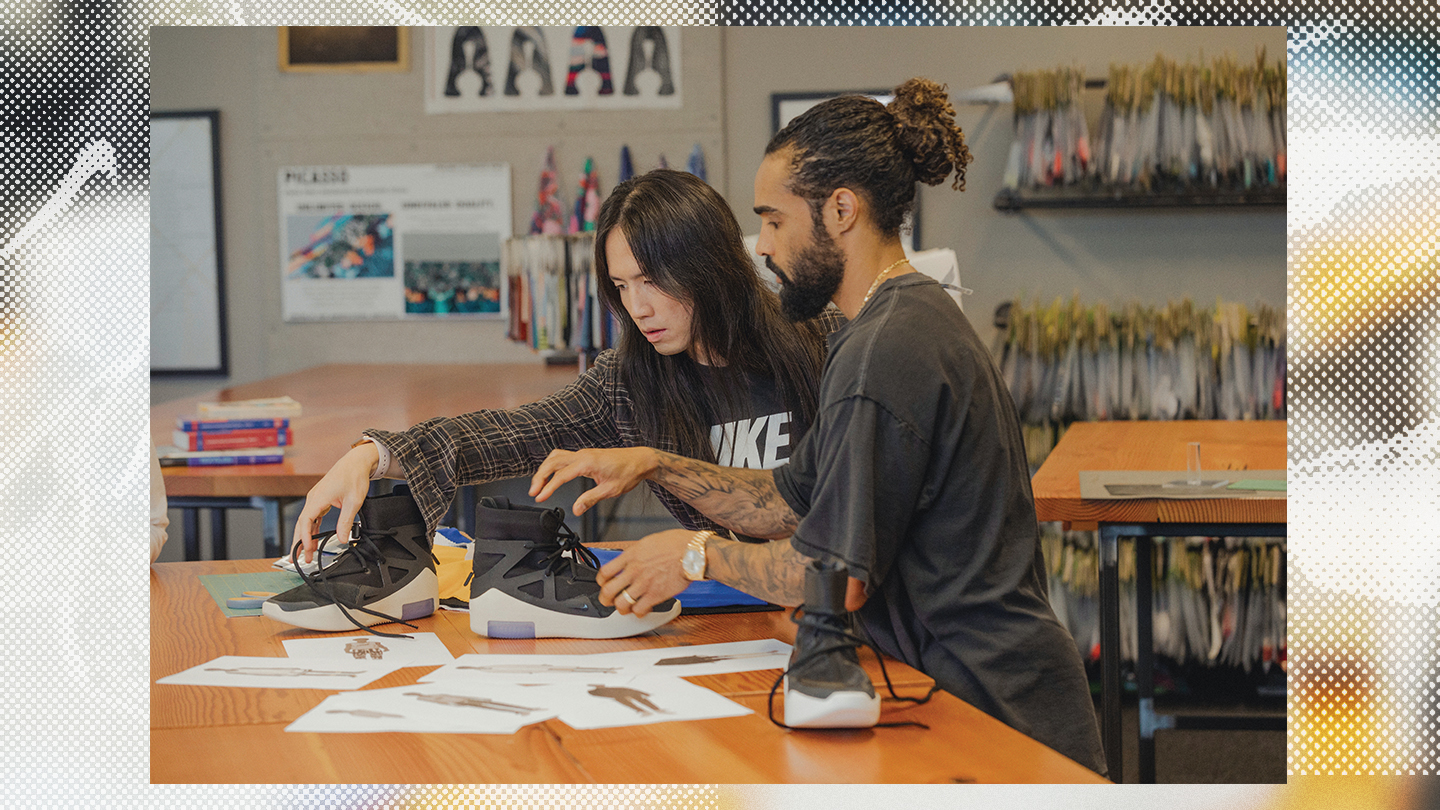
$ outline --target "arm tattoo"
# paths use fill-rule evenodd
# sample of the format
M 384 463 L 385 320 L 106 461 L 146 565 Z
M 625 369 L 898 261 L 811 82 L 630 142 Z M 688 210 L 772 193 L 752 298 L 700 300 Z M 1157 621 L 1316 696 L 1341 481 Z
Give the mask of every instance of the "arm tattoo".
M 656 450 L 660 464 L 650 477 L 685 502 L 728 529 L 754 537 L 774 539 L 791 535 L 798 525 L 798 518 L 776 490 L 773 473 L 769 471 L 722 467 L 697 460 Z
M 810 559 L 795 550 L 791 543 L 785 539 L 758 544 L 718 538 L 712 538 L 707 545 L 707 577 L 773 603 L 787 607 L 799 605 L 804 601 L 805 566 Z

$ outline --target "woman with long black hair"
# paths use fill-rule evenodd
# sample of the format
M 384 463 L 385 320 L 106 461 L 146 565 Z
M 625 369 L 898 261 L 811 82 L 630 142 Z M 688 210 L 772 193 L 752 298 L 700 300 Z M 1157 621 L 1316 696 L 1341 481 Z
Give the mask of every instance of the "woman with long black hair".
M 724 199 L 702 180 L 681 171 L 656 170 L 619 184 L 603 204 L 598 220 L 595 266 L 603 300 L 622 324 L 618 348 L 601 352 L 592 368 L 565 389 L 528 406 L 431 419 L 402 432 L 371 430 L 310 490 L 294 531 L 304 559 L 312 557 L 319 520 L 333 507 L 339 509 L 340 526 L 349 525 L 361 507 L 373 478 L 404 479 L 431 535 L 459 487 L 533 474 L 553 449 L 648 446 L 727 466 L 769 468 L 782 464 L 815 417 L 816 393 L 828 333 L 844 320 L 832 311 L 812 321 L 792 323 L 782 314 L 779 299 L 756 274 L 736 219 Z M 657 484 L 651 489 L 687 530 L 722 529 Z

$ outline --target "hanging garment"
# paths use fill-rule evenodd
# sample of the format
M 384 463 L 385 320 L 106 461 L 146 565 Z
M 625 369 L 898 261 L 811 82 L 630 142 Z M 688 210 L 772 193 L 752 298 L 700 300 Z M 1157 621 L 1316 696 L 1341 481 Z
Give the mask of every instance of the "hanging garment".
M 446 96 L 457 97 L 461 94 L 456 83 L 458 77 L 468 69 L 473 69 L 480 77 L 482 83 L 478 95 L 484 97 L 492 94 L 492 84 L 490 76 L 490 62 L 487 45 L 481 28 L 477 26 L 459 26 L 452 37 L 451 59 L 444 92 Z M 466 43 L 472 43 L 474 48 L 469 66 L 465 63 L 464 50 Z
M 540 78 L 541 84 L 538 94 L 542 96 L 553 95 L 554 90 L 547 44 L 540 28 L 535 26 L 516 26 L 511 38 L 509 63 L 504 91 L 505 95 L 512 96 L 521 95 L 517 85 L 517 78 L 527 70 L 534 70 Z M 525 43 L 531 44 L 530 57 L 527 65 Z
M 636 78 L 648 68 L 654 69 L 662 81 L 656 94 L 663 96 L 673 95 L 675 91 L 667 39 L 661 26 L 637 26 L 632 33 L 627 73 L 623 91 L 625 95 L 638 95 L 639 91 L 636 85 Z M 647 42 L 652 43 L 653 49 L 647 65 L 643 45 Z
M 563 233 L 563 210 L 560 202 L 553 146 L 547 150 L 546 160 L 540 177 L 536 211 L 532 219 L 530 230 L 531 234 L 557 235 Z
M 600 75 L 601 85 L 597 95 L 605 96 L 614 95 L 607 45 L 601 26 L 580 26 L 575 29 L 571 43 L 565 95 L 580 95 L 576 83 L 578 75 L 587 68 L 586 52 L 588 43 L 590 54 L 588 66 L 592 68 Z

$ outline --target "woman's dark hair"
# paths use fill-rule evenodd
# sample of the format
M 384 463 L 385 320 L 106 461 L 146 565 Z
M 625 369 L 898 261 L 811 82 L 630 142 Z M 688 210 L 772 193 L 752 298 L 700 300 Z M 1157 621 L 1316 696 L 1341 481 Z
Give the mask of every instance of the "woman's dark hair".
M 864 196 L 877 229 L 885 236 L 897 236 L 907 213 L 913 208 L 916 181 L 938 186 L 954 171 L 953 189 L 964 190 L 966 166 L 972 159 L 943 86 L 924 78 L 912 78 L 897 88 L 888 107 L 866 96 L 843 96 L 820 103 L 793 120 L 773 137 L 766 148 L 766 155 L 788 149 L 792 152 L 790 192 L 808 200 L 818 220 L 818 210 L 836 188 L 847 187 Z
M 814 420 L 819 376 L 824 354 L 824 336 L 816 322 L 792 323 L 782 314 L 778 297 L 764 286 L 748 254 L 739 225 L 725 200 L 705 182 L 688 173 L 659 169 L 623 182 L 612 191 L 599 212 L 595 242 L 595 264 L 598 287 L 606 309 L 615 314 L 621 326 L 619 342 L 620 375 L 634 402 L 636 423 L 647 444 L 711 462 L 716 461 L 709 430 L 726 408 L 736 410 L 749 396 L 746 373 L 773 379 L 778 395 L 791 416 L 792 447 Z M 701 345 L 710 359 L 713 379 L 706 381 L 687 351 L 666 357 L 653 349 L 630 317 L 609 275 L 606 245 L 611 232 L 621 233 L 646 278 L 667 295 L 691 307 L 691 345 Z

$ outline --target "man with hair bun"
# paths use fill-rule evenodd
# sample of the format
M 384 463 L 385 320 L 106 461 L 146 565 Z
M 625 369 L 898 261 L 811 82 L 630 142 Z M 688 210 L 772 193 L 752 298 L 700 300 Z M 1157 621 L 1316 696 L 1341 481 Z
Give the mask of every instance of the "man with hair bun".
M 702 574 L 783 604 L 805 604 L 787 679 L 786 722 L 790 726 L 853 727 L 875 724 L 879 703 L 854 653 L 849 610 L 878 648 L 933 677 L 939 687 L 1103 775 L 1106 769 L 1093 705 L 1077 645 L 1051 611 L 1027 462 L 1015 406 L 985 346 L 943 287 L 908 265 L 898 235 L 918 182 L 962 189 L 970 155 L 943 86 L 919 77 L 900 85 L 888 107 L 864 96 L 826 100 L 795 119 L 772 138 L 754 181 L 754 209 L 763 221 L 757 250 L 781 282 L 781 307 L 792 320 L 813 317 L 832 301 L 849 320 L 831 338 L 814 422 L 785 465 L 769 471 L 726 468 L 646 448 L 551 454 L 535 477 L 531 490 L 542 501 L 560 483 L 583 474 L 598 483 L 574 505 L 577 513 L 648 478 L 724 526 L 745 535 L 784 541 L 755 546 L 696 536 L 697 555 L 647 537 L 600 570 L 601 596 L 639 614 L 682 590 L 699 556 Z

